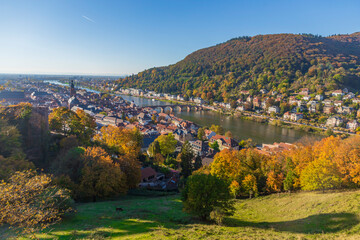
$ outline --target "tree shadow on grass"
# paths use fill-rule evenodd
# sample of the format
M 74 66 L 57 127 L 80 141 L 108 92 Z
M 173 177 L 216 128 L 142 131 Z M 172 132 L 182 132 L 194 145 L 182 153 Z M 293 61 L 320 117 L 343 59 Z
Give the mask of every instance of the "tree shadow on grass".
M 226 225 L 234 227 L 252 227 L 264 229 L 273 229 L 277 231 L 296 233 L 314 234 L 317 233 L 335 233 L 343 230 L 350 229 L 359 223 L 357 215 L 350 213 L 329 213 L 325 214 L 320 214 L 308 216 L 308 217 L 291 221 L 273 222 L 252 222 L 242 221 L 237 219 L 231 218 L 226 219 Z
M 162 206 L 148 206 L 142 205 L 135 207 L 128 206 L 121 212 L 116 212 L 115 208 L 118 204 L 114 203 L 114 207 L 110 207 L 111 211 L 103 211 L 99 216 L 94 212 L 94 216 L 90 219 L 87 217 L 79 215 L 68 216 L 62 224 L 55 226 L 53 230 L 47 231 L 43 231 L 48 237 L 61 240 L 70 239 L 103 239 L 121 237 L 129 237 L 133 235 L 151 233 L 152 231 L 161 230 L 165 232 L 169 229 L 173 229 L 186 228 L 188 223 L 192 223 L 191 217 L 183 214 L 181 208 L 181 203 L 174 203 L 168 207 Z M 164 214 L 164 212 L 169 211 L 173 206 L 176 210 L 173 214 Z M 125 206 L 122 202 L 121 207 Z M 39 239 L 45 239 L 40 236 Z M 108 204 L 112 206 L 112 202 Z

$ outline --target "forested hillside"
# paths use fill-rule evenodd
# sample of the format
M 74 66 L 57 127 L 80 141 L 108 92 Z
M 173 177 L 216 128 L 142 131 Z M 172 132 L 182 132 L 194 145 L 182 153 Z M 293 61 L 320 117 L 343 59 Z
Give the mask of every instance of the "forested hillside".
M 306 86 L 313 92 L 331 90 L 341 87 L 360 89 L 360 32 L 348 35 L 337 35 L 326 37 L 307 34 L 297 35 L 293 34 L 260 35 L 252 37 L 244 37 L 236 38 L 215 46 L 199 50 L 189 55 L 181 61 L 173 65 L 149 69 L 118 81 L 118 87 L 132 87 L 153 90 L 166 93 L 183 94 L 188 97 L 201 97 L 206 100 L 226 101 L 230 98 L 238 96 L 240 90 L 251 90 L 256 92 L 264 88 L 270 91 L 275 90 L 282 93 L 286 93 Z

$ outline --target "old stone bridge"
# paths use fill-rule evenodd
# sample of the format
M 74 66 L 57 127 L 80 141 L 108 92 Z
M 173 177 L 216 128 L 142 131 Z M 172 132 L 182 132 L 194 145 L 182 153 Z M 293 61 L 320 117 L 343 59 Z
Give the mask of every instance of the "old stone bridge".
M 199 111 L 203 110 L 203 108 L 202 106 L 192 105 L 183 105 L 177 104 L 179 105 L 171 105 L 153 106 L 144 106 L 140 108 L 143 109 L 151 109 L 155 110 L 160 109 L 160 112 L 163 113 L 166 111 L 168 111 L 171 113 L 175 112 L 175 111 L 179 112 L 186 111 L 188 112 L 193 111 Z

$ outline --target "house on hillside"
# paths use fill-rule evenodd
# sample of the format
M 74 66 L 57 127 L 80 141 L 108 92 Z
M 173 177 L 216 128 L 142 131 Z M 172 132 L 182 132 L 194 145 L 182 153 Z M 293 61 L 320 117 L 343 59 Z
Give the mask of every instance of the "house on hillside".
M 354 131 L 359 127 L 359 123 L 355 120 L 352 120 L 348 122 L 347 121 L 346 128 L 351 130 Z
M 270 108 L 269 106 L 268 112 L 269 114 L 273 113 L 277 113 L 276 114 L 280 112 L 280 108 L 277 106 L 271 106 Z
M 141 182 L 148 182 L 157 180 L 156 178 L 157 174 L 155 170 L 154 169 L 150 167 L 145 167 L 147 168 L 142 168 L 141 171 Z
M 226 149 L 230 149 L 239 150 L 239 144 L 235 139 L 228 137 L 220 135 L 215 135 L 210 139 L 210 143 L 214 143 L 216 140 L 218 143 L 220 151 L 221 150 Z
M 343 90 L 339 89 L 341 90 L 336 90 L 332 92 L 332 96 L 343 96 L 344 94 Z
M 326 126 L 333 127 L 337 127 L 341 125 L 343 122 L 344 124 L 344 120 L 341 118 L 337 116 L 333 116 L 335 117 L 331 117 L 327 120 L 326 125 Z
M 213 131 L 206 129 L 204 130 L 206 138 L 209 140 L 214 136 L 217 134 Z
M 205 145 L 203 141 L 197 140 L 195 141 L 189 141 L 190 144 L 193 151 L 195 155 L 196 157 L 196 155 L 203 156 L 205 152 Z
M 301 113 L 292 113 L 290 119 L 293 121 L 297 121 L 301 119 L 303 119 L 303 114 Z

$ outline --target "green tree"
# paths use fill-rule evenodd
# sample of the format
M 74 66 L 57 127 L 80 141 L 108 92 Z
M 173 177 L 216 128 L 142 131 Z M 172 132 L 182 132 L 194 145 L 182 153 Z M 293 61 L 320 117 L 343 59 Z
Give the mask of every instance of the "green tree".
M 95 132 L 96 125 L 95 120 L 93 117 L 86 113 L 82 110 L 78 110 L 74 112 L 70 110 L 65 107 L 60 107 L 54 109 L 52 113 L 49 114 L 49 126 L 50 130 L 68 135 L 75 135 L 84 143 L 88 145 Z
M 287 173 L 287 174 L 284 180 L 284 189 L 285 191 L 289 191 L 289 192 L 293 190 L 294 189 L 294 185 L 296 177 L 295 174 L 293 170 L 289 170 Z
M 225 181 L 217 177 L 212 175 L 202 174 L 196 174 L 189 177 L 187 181 L 186 185 L 182 193 L 182 199 L 184 206 L 184 210 L 189 213 L 197 216 L 204 220 L 209 219 L 210 215 L 215 209 L 219 209 L 223 214 L 228 215 L 232 215 L 234 209 L 234 205 L 233 198 L 229 190 L 229 184 Z
M 224 134 L 224 130 L 222 126 L 216 125 L 211 125 L 210 130 L 215 132 L 217 134 L 222 135 Z
M 77 184 L 79 183 L 81 176 L 81 172 L 84 164 L 83 160 L 83 155 L 85 151 L 85 149 L 81 147 L 74 147 L 65 152 L 60 154 L 52 163 L 51 169 L 54 174 L 54 175 L 59 176 L 69 176 L 72 181 Z
M 33 163 L 26 160 L 26 156 L 21 146 L 21 136 L 18 130 L 15 126 L 9 125 L 4 119 L 0 119 L 0 180 L 4 179 L 8 179 L 14 172 L 19 171 L 31 169 L 36 169 Z
M 200 155 L 198 153 L 196 157 L 195 156 L 194 166 L 194 170 L 198 170 L 199 169 L 203 166 L 202 163 L 202 159 Z
M 202 141 L 203 141 L 205 136 L 205 132 L 203 128 L 199 128 L 197 134 L 197 138 Z
M 216 141 L 212 142 L 214 143 L 209 143 L 209 147 L 213 149 L 214 151 L 219 152 L 220 151 L 218 142 Z
M 181 171 L 182 176 L 185 178 L 189 177 L 194 169 L 194 167 L 192 162 L 194 157 L 194 154 L 190 144 L 187 140 L 182 147 L 181 151 L 178 157 L 179 161 L 180 161 Z
M 162 154 L 165 156 L 174 152 L 176 148 L 177 142 L 177 141 L 172 133 L 170 133 L 166 135 L 161 135 L 154 141 L 158 141 L 160 146 L 161 151 L 161 155 Z
M 155 157 L 157 153 L 158 154 L 161 153 L 161 150 L 159 142 L 155 140 L 155 141 L 151 143 L 148 149 L 150 156 L 151 157 Z

